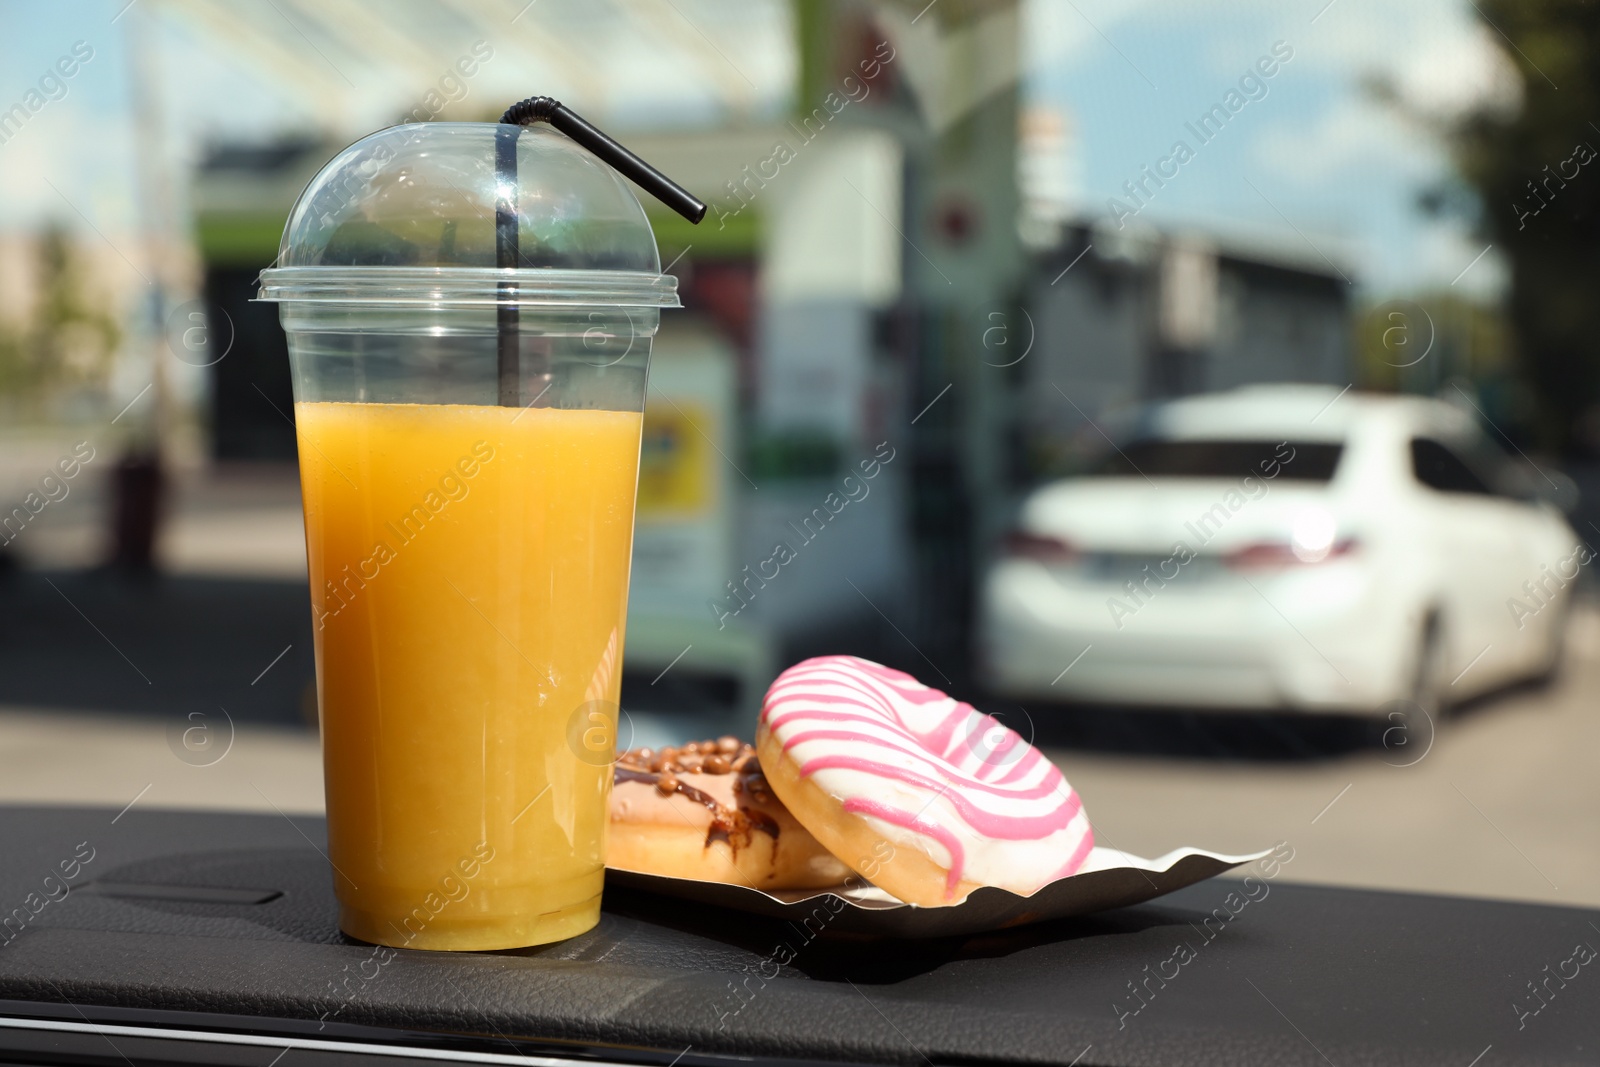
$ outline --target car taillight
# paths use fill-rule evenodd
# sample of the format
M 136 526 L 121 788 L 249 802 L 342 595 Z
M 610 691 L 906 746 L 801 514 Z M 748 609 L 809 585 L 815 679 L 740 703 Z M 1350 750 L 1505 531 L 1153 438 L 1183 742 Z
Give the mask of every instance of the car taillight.
M 1259 542 L 1250 544 L 1224 554 L 1223 559 L 1227 566 L 1234 569 L 1262 569 L 1309 565 L 1328 561 L 1348 555 L 1356 549 L 1357 543 L 1352 537 L 1334 542 L 1320 558 L 1304 559 L 1290 542 Z
M 1007 535 L 1005 546 L 1006 554 L 1015 558 L 1024 558 L 1046 563 L 1066 563 L 1076 559 L 1077 550 L 1063 539 L 1021 530 L 1014 530 Z

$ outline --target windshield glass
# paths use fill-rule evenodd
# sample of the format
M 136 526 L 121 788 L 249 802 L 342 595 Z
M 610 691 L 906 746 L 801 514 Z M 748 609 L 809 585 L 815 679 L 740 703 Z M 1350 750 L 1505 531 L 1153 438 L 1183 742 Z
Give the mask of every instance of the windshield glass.
M 248 924 L 334 943 L 345 910 L 366 943 L 449 900 L 409 949 L 498 917 L 540 939 L 607 906 L 613 933 L 665 918 L 742 967 L 773 942 L 729 908 L 735 878 L 779 895 L 921 869 L 935 889 L 1006 882 L 1014 847 L 1051 877 L 1089 863 L 1096 884 L 1168 889 L 1154 862 L 1122 876 L 1100 863 L 1289 847 L 1286 882 L 1600 907 L 1600 0 L 340 0 L 0 3 L 0 598 L 0 950 L 9 977 L 75 917 L 109 935 L 111 895 L 21 906 L 80 839 L 101 850 L 85 879 L 179 885 L 182 864 L 138 870 L 160 808 L 257 813 L 279 842 L 258 853 L 212 829 L 192 849 L 229 879 L 316 908 L 319 926 L 284 926 L 270 902 Z M 1600 997 L 1600 963 L 1571 991 L 1575 939 L 1600 949 L 1600 909 L 1504 954 L 1469 921 L 1451 970 L 1504 984 L 1528 1030 L 1497 1000 L 1475 1048 L 1417 1048 L 1476 1036 L 1433 1010 L 1482 1000 L 1424 975 L 1408 1012 L 1347 964 L 1315 975 L 1314 933 L 1383 945 L 1366 918 L 1403 908 L 1256 902 L 1173 988 L 1165 953 L 1230 914 L 1248 864 L 1224 880 L 1114 914 L 875 948 L 855 909 L 795 921 L 794 953 L 748 1013 L 732 995 L 681 1063 L 779 1048 L 789 1059 L 1155 1061 L 1151 1034 L 1198 1035 L 1174 1010 L 1213 978 L 1250 1033 L 1206 1035 L 1276 1061 L 1316 1056 L 1261 1035 L 1316 1041 L 1334 1062 L 1425 1057 L 1462 1067 L 1578 1057 L 1557 1035 Z M 974 952 L 1020 961 L 1007 997 L 1044 1001 L 1032 936 L 1100 959 L 1049 1045 L 946 1045 L 892 984 L 851 968 L 874 953 L 911 988 L 966 971 Z M 834 701 L 799 664 L 843 654 L 910 677 L 855 667 L 898 719 L 889 734 L 790 741 L 769 720 L 790 689 Z M 790 979 L 819 979 L 877 1031 L 815 1029 L 818 1046 L 754 1038 Z M 622 1013 L 587 1038 L 676 1057 L 688 1041 Z M 149 901 L 117 911 L 206 935 L 221 911 Z M 605 874 L 683 881 L 683 913 Z M 625 962 L 599 934 L 534 960 Z M 92 813 L 91 828 L 44 840 L 46 804 Z M 922 738 L 941 769 L 907 786 L 905 734 Z M 985 715 L 1033 746 L 1075 791 L 1042 789 L 1044 766 Z M 1379 1023 L 1405 1033 L 1394 1053 L 1365 1038 Z M 367 976 L 350 1012 L 378 1019 Z M 554 1013 L 527 1033 L 588 1027 Z M 838 772 L 860 806 L 823 787 Z

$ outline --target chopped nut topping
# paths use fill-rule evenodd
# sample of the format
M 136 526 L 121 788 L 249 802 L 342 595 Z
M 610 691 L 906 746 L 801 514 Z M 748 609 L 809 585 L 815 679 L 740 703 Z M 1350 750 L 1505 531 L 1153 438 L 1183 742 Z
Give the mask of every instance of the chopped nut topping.
M 681 746 L 670 746 L 657 750 L 642 748 L 625 751 L 618 758 L 617 765 L 659 775 L 670 775 L 675 781 L 678 775 L 695 773 L 722 774 L 734 773 L 744 778 L 762 775 L 753 746 L 729 735 L 714 741 L 690 742 Z

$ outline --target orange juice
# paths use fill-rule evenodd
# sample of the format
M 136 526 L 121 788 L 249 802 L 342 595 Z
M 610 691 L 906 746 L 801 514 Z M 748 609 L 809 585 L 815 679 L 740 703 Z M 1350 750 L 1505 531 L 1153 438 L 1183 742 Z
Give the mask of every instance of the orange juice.
M 313 613 L 330 850 L 344 931 L 386 945 L 436 949 L 491 949 L 543 943 L 579 934 L 598 922 L 641 429 L 639 413 L 457 405 L 303 402 L 296 405 Z

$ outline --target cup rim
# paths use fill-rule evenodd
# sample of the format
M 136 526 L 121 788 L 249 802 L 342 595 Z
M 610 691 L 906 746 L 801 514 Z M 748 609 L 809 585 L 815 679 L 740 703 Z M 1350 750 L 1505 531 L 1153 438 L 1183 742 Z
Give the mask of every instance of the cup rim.
M 481 268 L 350 266 L 297 266 L 268 268 L 259 273 L 257 301 L 352 305 L 451 306 L 559 306 L 680 307 L 676 277 L 662 273 L 615 270 L 572 270 L 545 268 Z

